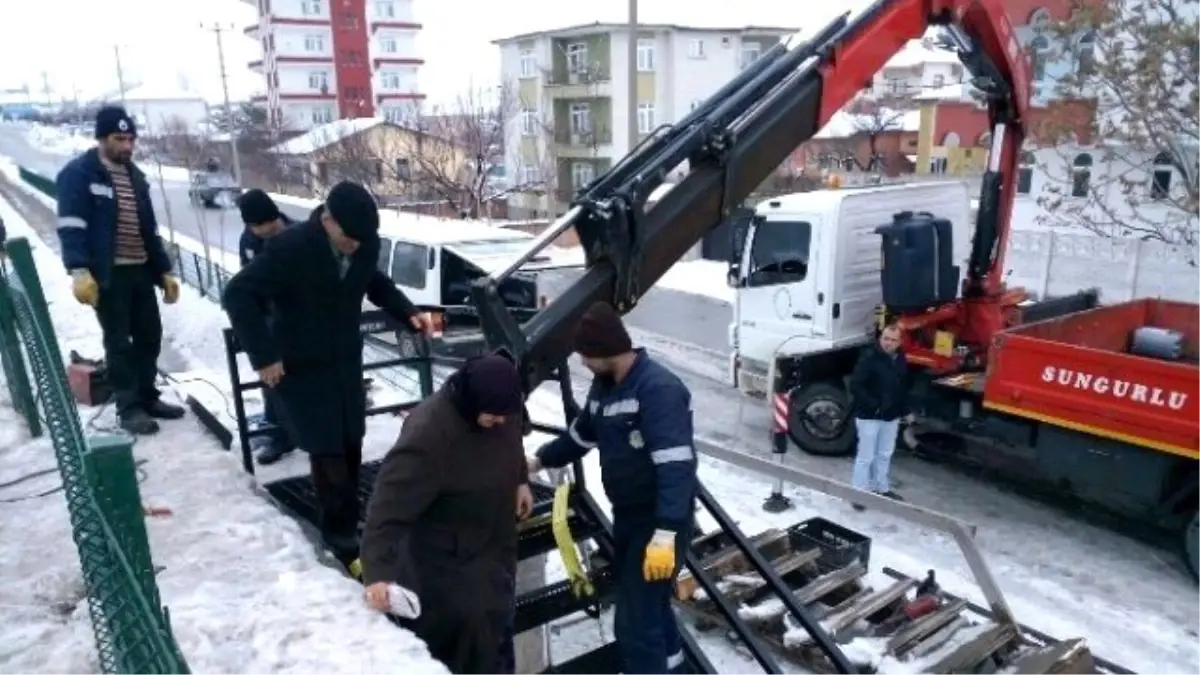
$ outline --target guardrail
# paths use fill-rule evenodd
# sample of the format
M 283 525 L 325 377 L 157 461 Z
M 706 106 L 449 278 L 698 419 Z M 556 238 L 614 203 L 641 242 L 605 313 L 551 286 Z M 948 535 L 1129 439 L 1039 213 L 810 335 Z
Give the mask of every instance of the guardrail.
M 6 245 L 8 257 L 0 266 L 0 330 L 8 387 L 18 392 L 12 399 L 26 416 L 49 429 L 68 510 L 73 539 L 76 543 L 101 670 L 106 673 L 189 673 L 170 627 L 169 615 L 160 598 L 151 557 L 130 436 L 86 436 L 67 382 L 62 357 L 28 240 L 18 237 Z M 28 373 L 11 341 L 16 337 L 29 360 Z

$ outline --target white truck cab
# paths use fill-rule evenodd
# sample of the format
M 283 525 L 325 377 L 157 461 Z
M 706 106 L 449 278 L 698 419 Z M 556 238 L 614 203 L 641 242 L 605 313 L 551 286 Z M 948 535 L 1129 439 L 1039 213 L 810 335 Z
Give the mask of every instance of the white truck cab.
M 954 260 L 964 269 L 970 253 L 970 193 L 965 182 L 940 181 L 924 183 L 824 190 L 780 196 L 758 204 L 742 243 L 735 239 L 728 282 L 736 288 L 732 322 L 729 329 L 731 380 L 736 387 L 752 396 L 766 394 L 768 366 L 776 357 L 801 358 L 809 355 L 833 353 L 853 356 L 872 336 L 881 299 L 882 239 L 875 229 L 893 222 L 894 215 L 904 212 L 927 213 L 952 221 Z

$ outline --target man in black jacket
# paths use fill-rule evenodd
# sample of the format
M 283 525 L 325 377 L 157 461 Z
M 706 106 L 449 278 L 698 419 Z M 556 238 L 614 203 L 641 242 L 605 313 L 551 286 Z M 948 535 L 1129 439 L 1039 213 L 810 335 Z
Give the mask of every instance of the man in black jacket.
M 858 438 L 858 447 L 852 475 L 852 485 L 859 490 L 870 491 L 895 499 L 900 499 L 899 495 L 891 490 L 889 479 L 891 460 L 896 444 L 901 418 L 909 416 L 909 379 L 907 361 L 901 349 L 901 330 L 896 324 L 890 324 L 881 331 L 877 343 L 864 350 L 852 373 L 849 386 Z M 854 504 L 855 509 L 862 510 L 862 505 Z
M 277 206 L 268 194 L 256 188 L 248 191 L 239 198 L 238 204 L 245 227 L 239 239 L 239 258 L 243 268 L 257 255 L 262 252 L 266 240 L 278 234 L 293 223 Z M 281 420 L 278 398 L 273 391 L 266 388 L 263 392 L 263 421 L 273 427 L 270 433 L 261 438 L 257 460 L 260 465 L 274 464 L 295 448 Z M 265 310 L 270 313 L 270 307 Z
M 307 222 L 287 229 L 269 240 L 264 249 L 229 281 L 222 300 L 236 335 L 265 386 L 271 387 L 281 403 L 284 424 L 293 442 L 310 455 L 311 476 L 320 507 L 319 527 L 328 548 L 345 564 L 357 557 L 358 478 L 365 427 L 361 319 L 364 295 L 395 318 L 419 331 L 431 332 L 431 322 L 376 267 L 380 247 L 378 207 L 364 187 L 344 181 L 331 188 L 323 206 L 315 210 Z M 272 331 L 261 308 L 271 305 Z

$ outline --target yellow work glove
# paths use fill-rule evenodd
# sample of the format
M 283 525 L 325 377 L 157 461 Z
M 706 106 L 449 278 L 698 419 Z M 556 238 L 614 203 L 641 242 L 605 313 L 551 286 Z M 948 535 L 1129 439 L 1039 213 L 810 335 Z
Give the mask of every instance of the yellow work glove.
M 178 301 L 180 294 L 180 285 L 177 279 L 173 276 L 169 274 L 162 275 L 163 289 L 163 301 L 167 304 L 173 304 Z
M 71 272 L 73 283 L 73 294 L 78 302 L 94 307 L 98 301 L 99 289 L 97 282 L 89 271 L 85 269 L 78 269 Z
M 675 540 L 676 536 L 673 531 L 661 530 L 656 530 L 645 550 L 643 569 L 644 580 L 651 582 L 669 580 L 674 573 L 676 561 L 675 548 Z

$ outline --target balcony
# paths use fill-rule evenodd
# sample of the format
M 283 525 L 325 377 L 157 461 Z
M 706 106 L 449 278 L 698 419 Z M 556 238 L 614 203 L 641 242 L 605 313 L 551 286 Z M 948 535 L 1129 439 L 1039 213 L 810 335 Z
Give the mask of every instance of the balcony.
M 263 60 L 260 59 L 249 62 L 247 65 L 250 70 L 261 74 L 263 71 Z
M 372 34 L 381 29 L 408 30 L 418 31 L 424 28 L 422 24 L 412 21 L 406 21 L 388 18 L 390 19 L 372 19 L 369 21 L 370 29 Z
M 260 27 L 257 23 L 253 25 L 244 28 L 243 33 L 247 36 L 252 38 L 256 38 Z
M 582 159 L 596 157 L 607 154 L 605 146 L 612 145 L 612 133 L 609 127 L 597 127 L 594 131 L 581 133 L 565 129 L 556 130 L 554 134 L 554 154 L 559 158 Z
M 384 66 L 394 65 L 397 66 L 419 66 L 424 65 L 425 60 L 421 58 L 392 55 L 380 56 L 372 58 L 373 65 L 376 70 Z
M 331 20 L 327 17 L 281 17 L 272 13 L 271 18 L 272 25 L 295 26 L 322 26 L 327 27 L 331 25 Z
M 376 100 L 381 103 L 387 101 L 405 100 L 420 101 L 426 99 L 427 95 L 413 91 L 406 92 L 402 91 L 378 91 L 375 95 Z
M 544 84 L 548 95 L 552 98 L 591 98 L 595 97 L 604 98 L 612 96 L 612 84 L 610 75 L 603 71 L 584 72 L 547 73 Z
M 301 65 L 308 64 L 329 64 L 333 63 L 333 55 L 309 54 L 311 55 L 296 55 L 276 56 L 275 62 L 282 67 L 291 64 Z

